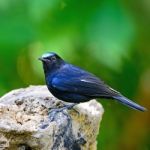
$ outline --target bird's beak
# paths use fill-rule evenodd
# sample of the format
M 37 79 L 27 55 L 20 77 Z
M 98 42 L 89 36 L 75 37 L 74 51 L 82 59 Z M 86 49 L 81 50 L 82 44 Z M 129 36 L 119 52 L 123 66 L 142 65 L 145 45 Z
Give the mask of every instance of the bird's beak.
M 43 62 L 47 60 L 41 57 L 37 59 L 41 61 Z
M 37 59 L 39 60 L 46 63 L 50 62 L 51 61 L 45 58 L 41 57 Z

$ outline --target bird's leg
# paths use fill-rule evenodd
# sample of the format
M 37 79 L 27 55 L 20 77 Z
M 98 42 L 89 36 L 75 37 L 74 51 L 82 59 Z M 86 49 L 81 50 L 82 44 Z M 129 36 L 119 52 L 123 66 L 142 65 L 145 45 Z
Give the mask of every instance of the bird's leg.
M 76 105 L 78 104 L 74 103 L 69 105 L 65 105 L 61 108 L 64 110 L 65 109 L 69 109 L 67 110 L 71 109 Z
M 68 110 L 72 109 L 72 107 L 77 114 L 79 114 L 79 112 L 75 109 L 73 107 L 77 105 L 77 103 L 75 103 L 68 105 L 64 105 L 63 109 L 62 107 L 63 110 L 68 109 Z
M 66 109 L 69 110 L 71 109 L 76 105 L 78 104 L 74 103 L 72 104 L 62 106 L 64 107 L 58 108 L 51 108 L 48 113 L 51 113 L 52 111 L 61 112 Z
M 63 111 L 66 109 L 68 110 L 73 108 L 76 104 L 72 104 L 68 105 L 64 105 L 63 107 L 59 108 L 52 108 L 48 110 L 48 117 L 49 121 L 47 122 L 41 123 L 43 124 L 39 127 L 42 129 L 45 129 L 49 124 L 49 122 L 52 122 L 55 118 L 55 116 L 59 113 L 63 113 L 65 115 L 66 114 L 67 116 L 67 112 Z
M 59 108 L 55 108 L 49 109 L 48 113 L 48 117 L 50 122 L 53 121 L 56 115 L 56 114 L 61 113 L 65 114 L 66 112 L 63 110 L 70 110 L 71 109 L 76 105 L 78 104 L 71 104 L 69 105 L 64 105 L 63 107 Z M 44 126 L 43 124 L 41 128 L 43 128 L 47 127 L 47 123 L 46 126 L 44 123 Z M 78 111 L 74 109 L 78 114 L 79 112 Z

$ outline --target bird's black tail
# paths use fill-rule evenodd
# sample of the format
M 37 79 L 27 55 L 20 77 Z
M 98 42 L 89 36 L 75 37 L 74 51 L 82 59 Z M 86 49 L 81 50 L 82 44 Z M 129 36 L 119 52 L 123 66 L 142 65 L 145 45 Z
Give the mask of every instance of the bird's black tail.
M 120 96 L 113 96 L 113 98 L 125 105 L 127 105 L 127 106 L 132 108 L 133 109 L 142 111 L 146 111 L 147 109 L 141 106 L 130 100 L 123 96 L 119 95 Z

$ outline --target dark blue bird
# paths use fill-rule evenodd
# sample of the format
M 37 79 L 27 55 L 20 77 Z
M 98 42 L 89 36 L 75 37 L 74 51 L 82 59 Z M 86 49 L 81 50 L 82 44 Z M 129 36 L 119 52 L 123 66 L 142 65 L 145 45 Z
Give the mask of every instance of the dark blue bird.
M 137 110 L 143 111 L 147 110 L 145 108 L 137 104 L 125 97 L 120 93 L 113 89 L 107 85 L 97 77 L 94 75 L 80 68 L 68 63 L 55 53 L 54 52 L 51 52 L 43 54 L 41 58 L 38 58 L 43 62 L 43 66 L 45 75 L 46 84 L 50 92 L 57 98 L 63 101 L 71 103 L 75 103 L 72 106 L 79 103 L 86 102 L 92 99 L 97 98 L 103 98 L 116 100 L 120 102 L 125 105 Z

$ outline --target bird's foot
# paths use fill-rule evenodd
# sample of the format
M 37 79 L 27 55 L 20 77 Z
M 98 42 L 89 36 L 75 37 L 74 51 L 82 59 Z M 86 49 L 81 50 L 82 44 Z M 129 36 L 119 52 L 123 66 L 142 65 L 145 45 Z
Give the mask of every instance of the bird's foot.
M 59 108 L 51 108 L 48 113 L 49 114 L 53 111 L 58 112 L 56 113 L 61 112 L 65 110 L 70 110 L 71 109 L 76 105 L 78 104 L 71 104 L 69 105 L 64 105 L 63 107 Z
M 65 108 L 63 109 L 69 109 L 67 110 L 74 109 L 74 110 L 79 116 L 79 113 L 76 109 L 72 108 L 78 104 L 71 104 L 69 105 L 64 105 Z
M 76 105 L 78 104 L 71 104 L 69 105 L 64 105 L 62 109 L 66 109 L 70 110 L 71 109 Z
M 55 116 L 59 113 L 67 114 L 67 112 L 63 110 L 69 110 L 73 108 L 76 104 L 72 104 L 70 105 L 64 105 L 63 107 L 59 108 L 51 108 L 48 112 L 49 120 L 50 122 L 54 120 Z M 75 109 L 75 111 L 76 111 L 76 110 Z

